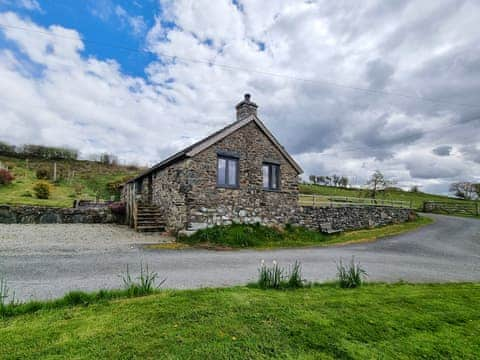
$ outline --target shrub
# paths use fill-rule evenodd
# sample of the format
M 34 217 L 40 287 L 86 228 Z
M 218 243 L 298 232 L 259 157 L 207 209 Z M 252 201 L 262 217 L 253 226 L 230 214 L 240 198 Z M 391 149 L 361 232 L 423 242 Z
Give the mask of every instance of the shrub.
M 49 169 L 45 168 L 40 168 L 36 170 L 36 178 L 40 180 L 48 180 L 50 176 L 50 172 Z
M 107 183 L 106 185 L 106 189 L 107 193 L 113 196 L 115 196 L 115 198 L 119 198 L 120 194 L 120 191 L 121 187 L 125 181 L 123 180 L 125 179 L 121 179 L 113 181 Z
M 282 267 L 274 260 L 271 267 L 267 266 L 263 260 L 259 269 L 259 278 L 256 284 L 262 289 L 276 289 L 299 288 L 304 287 L 306 281 L 302 279 L 301 270 L 301 265 L 297 260 L 292 266 L 289 271 Z
M 0 185 L 9 185 L 14 179 L 13 175 L 7 170 L 5 169 L 0 169 Z
M 33 197 L 32 193 L 30 191 L 26 191 L 22 193 L 21 196 L 24 197 Z
M 81 183 L 78 183 L 74 184 L 74 190 L 76 195 L 79 196 L 83 193 L 84 189 L 84 185 L 80 184 Z
M 157 284 L 158 273 L 149 271 L 148 263 L 144 269 L 143 264 L 140 264 L 140 275 L 137 279 L 137 281 L 134 281 L 131 276 L 128 265 L 127 265 L 125 274 L 122 277 L 125 290 L 127 291 L 128 296 L 134 297 L 135 296 L 141 296 L 150 294 L 154 292 L 158 288 L 165 283 L 166 279 L 164 279 Z
M 355 288 L 361 286 L 363 282 L 363 278 L 367 276 L 367 272 L 361 267 L 359 263 L 355 263 L 353 255 L 349 265 L 344 265 L 341 259 L 337 265 L 337 274 L 338 280 L 340 287 L 345 288 Z
M 39 181 L 41 182 L 38 182 L 34 185 L 33 190 L 35 194 L 38 199 L 47 199 L 50 197 L 51 191 L 51 186 L 48 182 L 44 181 Z

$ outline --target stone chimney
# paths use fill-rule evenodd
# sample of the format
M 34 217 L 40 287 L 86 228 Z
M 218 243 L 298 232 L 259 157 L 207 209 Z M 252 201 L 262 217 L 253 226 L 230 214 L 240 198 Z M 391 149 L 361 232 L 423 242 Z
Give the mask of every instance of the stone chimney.
M 257 111 L 258 105 L 253 102 L 251 102 L 250 98 L 251 98 L 250 94 L 245 94 L 244 96 L 244 100 L 237 104 L 236 107 L 236 111 L 237 121 L 240 121 L 250 116 L 251 115 L 257 115 Z

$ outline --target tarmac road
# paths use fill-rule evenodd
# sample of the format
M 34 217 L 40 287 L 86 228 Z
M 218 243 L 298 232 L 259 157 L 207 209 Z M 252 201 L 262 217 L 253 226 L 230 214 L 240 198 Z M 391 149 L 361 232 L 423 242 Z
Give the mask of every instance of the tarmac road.
M 122 284 L 121 275 L 129 263 L 132 275 L 138 273 L 140 262 L 147 264 L 163 278 L 167 279 L 164 286 L 170 288 L 189 288 L 239 285 L 256 280 L 259 263 L 263 258 L 267 263 L 275 260 L 284 265 L 292 264 L 296 259 L 301 262 L 305 279 L 312 281 L 323 281 L 335 279 L 336 263 L 340 258 L 348 262 L 353 255 L 369 273 L 369 281 L 395 282 L 401 280 L 412 282 L 480 281 L 480 221 L 475 219 L 434 215 L 428 215 L 435 219 L 435 223 L 405 234 L 380 240 L 376 242 L 341 246 L 272 250 L 252 250 L 218 251 L 193 249 L 181 250 L 148 250 L 140 244 L 163 241 L 161 237 L 137 235 L 125 227 L 116 227 L 101 225 L 0 225 L 0 271 L 7 279 L 9 288 L 15 292 L 15 298 L 20 300 L 56 298 L 71 290 L 94 290 L 102 288 L 119 288 Z

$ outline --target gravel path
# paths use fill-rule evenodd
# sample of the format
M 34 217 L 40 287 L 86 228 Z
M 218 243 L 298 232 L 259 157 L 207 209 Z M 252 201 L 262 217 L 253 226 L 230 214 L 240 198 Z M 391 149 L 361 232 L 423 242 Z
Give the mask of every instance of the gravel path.
M 352 255 L 367 269 L 371 281 L 397 281 L 402 280 L 416 282 L 480 281 L 480 220 L 434 215 L 429 215 L 436 219 L 435 223 L 412 232 L 370 243 L 322 248 L 312 248 L 259 251 L 250 250 L 232 251 L 184 250 L 147 250 L 140 245 L 166 240 L 158 236 L 137 234 L 125 227 L 98 225 L 0 225 L 0 272 L 6 274 L 10 287 L 15 290 L 16 297 L 23 300 L 57 297 L 72 289 L 89 290 L 121 286 L 120 275 L 128 263 L 135 273 L 141 262 L 148 263 L 152 269 L 167 279 L 166 288 L 192 288 L 206 286 L 221 286 L 243 284 L 256 279 L 258 266 L 261 260 L 270 261 L 275 260 L 285 265 L 299 259 L 302 263 L 305 278 L 314 281 L 332 280 L 335 276 L 337 259 L 349 260 Z
M 105 253 L 143 244 L 153 244 L 175 240 L 158 234 L 138 233 L 126 226 L 122 226 L 106 224 L 11 224 L 4 225 L 0 223 L 0 256 L 17 256 L 62 255 L 72 255 Z

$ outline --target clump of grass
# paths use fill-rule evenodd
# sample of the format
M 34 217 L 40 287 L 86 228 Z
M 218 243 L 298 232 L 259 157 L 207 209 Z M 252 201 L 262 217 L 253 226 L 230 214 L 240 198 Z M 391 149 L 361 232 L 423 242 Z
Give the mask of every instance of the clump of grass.
M 157 284 L 158 273 L 149 270 L 148 263 L 144 268 L 143 264 L 140 264 L 140 274 L 136 282 L 132 277 L 129 270 L 129 266 L 127 265 L 125 273 L 122 278 L 124 287 L 130 297 L 147 295 L 152 293 L 162 285 L 165 283 L 166 279 L 164 279 Z
M 23 303 L 15 301 L 14 296 L 7 304 L 7 299 L 9 296 L 9 290 L 5 278 L 0 278 L 0 317 L 6 317 L 32 313 L 42 310 L 54 309 L 75 306 L 88 306 L 92 304 L 99 303 L 115 299 L 123 298 L 138 297 L 155 293 L 167 279 L 157 282 L 158 274 L 149 270 L 148 265 L 144 267 L 141 263 L 140 270 L 140 275 L 135 279 L 132 277 L 127 266 L 127 272 L 123 275 L 124 289 L 111 289 L 107 290 L 103 289 L 95 292 L 73 291 L 69 292 L 59 299 L 42 301 L 35 300 Z
M 368 275 L 365 269 L 361 267 L 360 263 L 355 263 L 353 255 L 350 262 L 351 263 L 344 265 L 341 258 L 337 266 L 337 276 L 340 287 L 345 288 L 354 288 L 359 287 L 363 284 L 363 279 Z
M 302 279 L 301 266 L 300 262 L 296 261 L 289 270 L 282 267 L 275 261 L 273 261 L 272 266 L 267 266 L 263 260 L 259 269 L 259 277 L 256 285 L 262 289 L 288 289 L 301 288 L 305 286 L 305 280 Z

